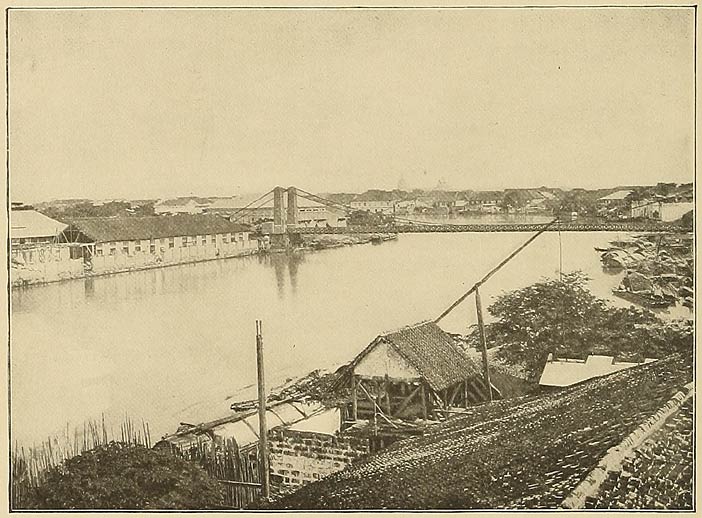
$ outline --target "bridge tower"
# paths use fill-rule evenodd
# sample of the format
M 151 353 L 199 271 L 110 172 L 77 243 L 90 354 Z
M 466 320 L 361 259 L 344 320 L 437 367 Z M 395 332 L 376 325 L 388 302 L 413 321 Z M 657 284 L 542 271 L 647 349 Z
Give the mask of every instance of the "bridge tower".
M 278 249 L 284 249 L 288 247 L 288 240 L 286 224 L 285 201 L 285 189 L 279 186 L 276 186 L 273 191 L 274 208 L 273 211 L 273 232 L 271 236 L 271 247 Z
M 291 226 L 296 226 L 298 223 L 298 204 L 297 191 L 295 187 L 292 186 L 287 188 L 287 218 L 286 225 Z

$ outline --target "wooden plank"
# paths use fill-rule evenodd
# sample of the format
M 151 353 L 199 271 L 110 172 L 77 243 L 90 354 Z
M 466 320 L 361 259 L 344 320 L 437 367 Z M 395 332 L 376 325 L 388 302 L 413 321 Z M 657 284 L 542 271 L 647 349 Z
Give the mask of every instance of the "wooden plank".
M 489 370 L 489 364 L 487 356 L 487 347 L 485 329 L 483 318 L 481 299 L 479 289 L 475 288 L 475 294 L 476 310 L 479 332 L 482 356 L 484 381 L 488 395 L 489 401 L 493 401 Z
M 413 390 L 410 394 L 403 399 L 403 401 L 395 413 L 399 416 L 409 405 L 414 397 L 419 393 L 422 388 L 421 384 Z M 422 403 L 424 407 L 424 397 L 422 392 Z
M 358 410 L 357 387 L 357 382 L 355 374 L 352 369 L 351 376 L 351 381 L 352 403 L 352 417 L 353 421 L 358 421 Z
M 452 406 L 456 396 L 457 396 L 458 392 L 461 388 L 462 383 L 460 383 L 455 386 L 451 396 L 448 400 L 447 402 L 447 406 Z

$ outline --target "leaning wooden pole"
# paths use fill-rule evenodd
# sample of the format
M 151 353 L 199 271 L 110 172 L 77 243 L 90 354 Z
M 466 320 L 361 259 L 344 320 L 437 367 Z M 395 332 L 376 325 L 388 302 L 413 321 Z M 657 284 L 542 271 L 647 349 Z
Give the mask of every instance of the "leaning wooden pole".
M 262 321 L 256 320 L 256 348 L 257 356 L 258 390 L 259 433 L 259 467 L 263 498 L 268 499 L 270 495 L 269 463 L 267 435 L 268 431 L 266 419 L 266 399 L 263 352 Z
M 489 364 L 487 354 L 487 347 L 486 336 L 483 318 L 482 307 L 479 289 L 476 286 L 475 293 L 476 309 L 482 355 L 484 380 L 489 394 L 489 401 L 493 401 L 492 392 L 492 388 L 489 371 Z
M 544 226 L 535 234 L 508 256 L 476 283 L 465 293 L 452 304 L 438 317 L 433 322 L 437 323 L 450 313 L 462 302 L 470 295 L 474 292 L 493 275 L 524 249 L 539 236 L 545 232 L 553 225 L 559 221 L 558 217 Z

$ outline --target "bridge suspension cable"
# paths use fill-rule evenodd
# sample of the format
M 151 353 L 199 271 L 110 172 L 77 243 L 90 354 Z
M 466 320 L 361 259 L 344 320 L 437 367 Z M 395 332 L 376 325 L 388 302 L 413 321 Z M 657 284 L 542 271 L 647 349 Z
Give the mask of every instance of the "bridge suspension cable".
M 254 209 L 258 208 L 270 200 L 263 198 L 265 198 L 273 193 L 273 190 L 271 190 L 251 202 L 244 207 L 239 209 L 230 216 L 230 221 L 234 223 L 246 215 L 243 214 L 237 218 L 236 215 L 248 209 Z M 257 204 L 256 207 L 252 205 Z
M 546 225 L 540 230 L 514 251 L 506 258 L 490 271 L 481 279 L 477 282 L 465 293 L 460 297 L 435 319 L 434 322 L 437 323 L 450 313 L 469 296 L 473 293 L 492 276 L 525 248 L 557 222 L 559 222 L 558 217 Z
M 236 215 L 244 211 L 249 208 L 256 208 L 264 203 L 269 200 L 262 201 L 257 207 L 250 207 L 260 201 L 267 196 L 273 193 L 272 189 L 267 192 L 240 209 L 234 212 L 230 217 L 230 222 L 236 222 L 239 218 L 235 218 Z

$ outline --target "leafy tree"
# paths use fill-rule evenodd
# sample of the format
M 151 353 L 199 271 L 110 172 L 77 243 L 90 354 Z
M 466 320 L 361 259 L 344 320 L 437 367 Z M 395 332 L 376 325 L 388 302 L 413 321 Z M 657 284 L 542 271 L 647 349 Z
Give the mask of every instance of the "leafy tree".
M 590 354 L 602 354 L 613 355 L 622 360 L 642 360 L 646 357 L 661 358 L 673 352 L 692 352 L 693 335 L 692 323 L 688 321 L 664 322 L 650 311 L 637 307 L 617 308 L 594 296 L 586 287 L 587 278 L 580 271 L 562 275 L 562 280 L 544 280 L 529 286 L 500 296 L 487 310 L 498 320 L 486 325 L 487 340 L 491 347 L 500 347 L 498 357 L 510 364 L 521 365 L 533 381 L 538 379 L 549 353 L 557 357 L 585 357 Z M 477 343 L 477 328 L 469 337 L 471 342 Z
M 60 466 L 50 470 L 43 484 L 30 495 L 29 508 L 46 509 L 215 509 L 222 501 L 222 493 L 218 483 L 196 464 L 175 456 L 167 451 L 149 449 L 143 446 L 127 445 L 123 443 L 112 442 L 67 460 Z

